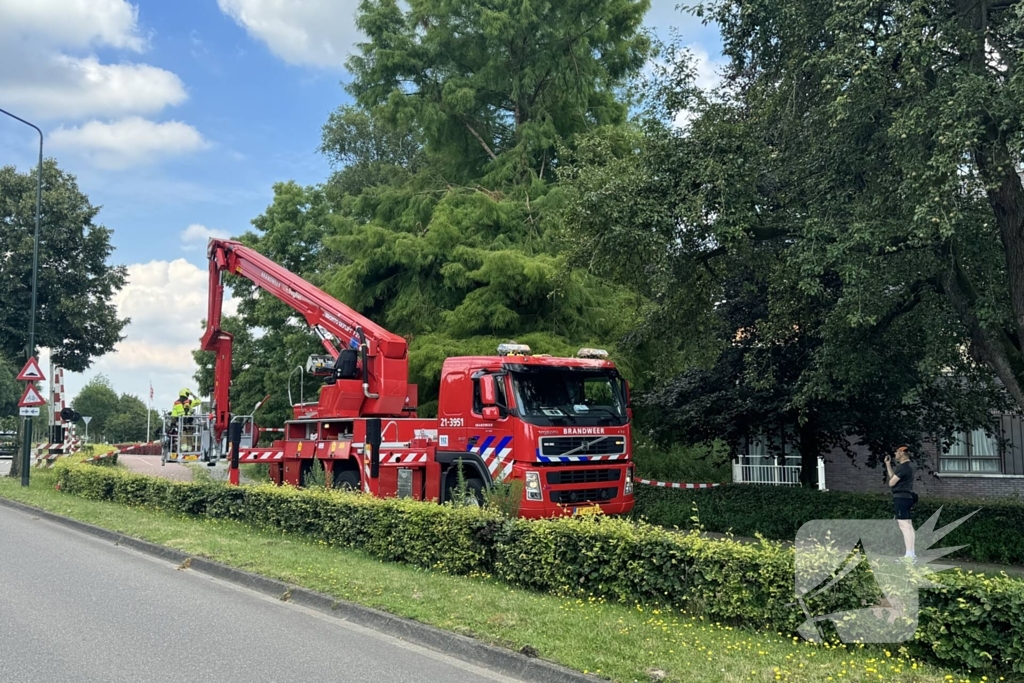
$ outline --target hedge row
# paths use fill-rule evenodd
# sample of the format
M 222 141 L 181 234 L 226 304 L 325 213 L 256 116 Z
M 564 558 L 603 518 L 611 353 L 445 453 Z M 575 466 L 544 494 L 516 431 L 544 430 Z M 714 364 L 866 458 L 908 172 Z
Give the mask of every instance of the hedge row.
M 794 632 L 804 616 L 793 603 L 794 557 L 792 549 L 773 542 L 751 545 L 707 539 L 629 520 L 588 516 L 535 521 L 509 520 L 487 510 L 451 507 L 408 500 L 378 499 L 355 493 L 300 490 L 291 487 L 259 486 L 231 487 L 216 483 L 182 483 L 84 465 L 66 464 L 58 467 L 58 489 L 85 498 L 145 506 L 188 514 L 232 519 L 277 532 L 297 533 L 339 547 L 356 547 L 376 557 L 456 574 L 488 573 L 512 585 L 565 595 L 599 596 L 629 604 L 640 603 L 678 608 L 726 623 Z M 1005 578 L 987 578 L 958 574 L 937 576 L 942 587 L 922 592 L 922 617 L 913 647 L 915 654 L 957 667 L 1024 671 L 1024 583 Z M 808 606 L 817 615 L 876 603 L 878 592 L 870 573 L 859 568 Z M 821 557 L 830 567 L 838 565 L 837 556 Z
M 793 487 L 743 485 L 725 485 L 711 490 L 667 489 L 640 485 L 637 490 L 634 517 L 658 525 L 688 529 L 693 527 L 693 505 L 697 505 L 699 522 L 709 531 L 752 537 L 759 534 L 771 540 L 793 541 L 799 528 L 808 521 L 819 519 L 884 519 L 893 517 L 891 496 L 838 492 L 826 492 Z M 914 508 L 915 525 L 920 525 L 941 507 L 942 511 L 936 528 L 980 509 L 977 514 L 943 539 L 943 546 L 966 545 L 964 549 L 955 553 L 952 557 L 999 564 L 1024 565 L 1024 501 L 1004 500 L 969 501 L 922 498 Z

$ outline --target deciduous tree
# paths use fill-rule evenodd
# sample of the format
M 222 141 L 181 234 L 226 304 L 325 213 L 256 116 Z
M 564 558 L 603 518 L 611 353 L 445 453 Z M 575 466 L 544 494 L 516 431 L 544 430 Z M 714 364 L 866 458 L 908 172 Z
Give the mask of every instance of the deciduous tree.
M 105 375 L 99 374 L 94 377 L 82 388 L 71 402 L 71 407 L 82 416 L 90 416 L 89 433 L 91 440 L 98 441 L 105 437 L 108 425 L 120 411 L 119 398 L 110 381 Z
M 89 367 L 93 359 L 113 350 L 128 320 L 118 317 L 112 298 L 126 283 L 126 268 L 108 263 L 113 250 L 110 242 L 111 230 L 95 222 L 99 210 L 78 187 L 75 177 L 59 169 L 52 159 L 43 163 L 42 215 L 39 245 L 38 309 L 35 329 L 37 346 L 51 349 L 54 362 L 70 371 L 80 372 Z M 25 359 L 31 296 L 31 284 L 37 184 L 35 169 L 20 174 L 13 166 L 0 167 L 0 351 L 13 360 Z
M 877 454 L 918 433 L 985 424 L 992 408 L 1005 407 L 1005 394 L 992 384 L 995 375 L 1020 403 L 1013 367 L 1021 353 L 1015 312 L 1014 239 L 1024 239 L 1024 214 L 1015 208 L 1020 187 L 1021 99 L 1014 69 L 1018 60 L 1020 17 L 1005 4 L 940 2 L 809 3 L 767 0 L 752 3 L 713 2 L 697 9 L 721 25 L 727 59 L 721 87 L 705 92 L 693 86 L 693 63 L 677 52 L 648 94 L 649 115 L 637 131 L 607 130 L 584 145 L 567 177 L 574 184 L 568 219 L 577 262 L 631 286 L 650 303 L 640 335 L 675 339 L 699 365 L 653 396 L 677 417 L 667 428 L 691 438 L 725 429 L 723 405 L 743 413 L 746 395 L 753 411 L 729 424 L 748 431 L 770 412 L 807 431 L 812 453 L 841 441 L 842 434 L 861 434 Z M 725 313 L 744 298 L 730 284 L 739 276 L 757 294 L 746 318 Z M 984 49 L 987 35 L 992 53 L 987 61 L 977 56 Z

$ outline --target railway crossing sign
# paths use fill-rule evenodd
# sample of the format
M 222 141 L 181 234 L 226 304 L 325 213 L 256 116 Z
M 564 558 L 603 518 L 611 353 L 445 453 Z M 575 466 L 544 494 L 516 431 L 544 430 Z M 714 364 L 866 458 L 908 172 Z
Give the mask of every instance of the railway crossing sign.
M 32 357 L 27 362 L 16 378 L 17 381 L 36 382 L 46 380 L 43 374 L 36 358 Z
M 18 403 L 19 407 L 36 407 L 44 405 L 47 402 L 37 388 L 32 384 L 28 384 Z

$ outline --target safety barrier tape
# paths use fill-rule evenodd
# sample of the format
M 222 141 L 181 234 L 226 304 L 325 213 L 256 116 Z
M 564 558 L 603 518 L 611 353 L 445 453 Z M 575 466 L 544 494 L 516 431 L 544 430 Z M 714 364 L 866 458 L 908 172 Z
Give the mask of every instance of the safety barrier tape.
M 118 452 L 121 453 L 129 453 L 134 450 L 145 447 L 159 444 L 159 441 L 152 441 L 150 442 L 135 444 L 128 446 L 120 448 Z
M 708 489 L 720 486 L 720 483 L 691 483 L 669 482 L 660 481 L 638 478 L 637 481 L 639 483 L 657 487 L 679 489 Z

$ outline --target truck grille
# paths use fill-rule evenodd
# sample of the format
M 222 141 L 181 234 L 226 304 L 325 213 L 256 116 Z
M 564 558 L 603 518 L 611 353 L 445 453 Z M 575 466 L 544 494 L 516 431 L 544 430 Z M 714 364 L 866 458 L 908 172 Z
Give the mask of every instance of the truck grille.
M 600 502 L 606 502 L 616 497 L 618 491 L 617 487 L 585 489 L 562 491 L 555 491 L 551 492 L 551 502 L 558 504 L 574 504 Z
M 568 454 L 574 456 L 609 455 L 625 454 L 626 449 L 625 445 L 626 441 L 625 436 L 617 435 L 608 436 L 564 437 L 544 437 L 540 439 L 540 455 L 547 457 L 556 457 Z
M 616 481 L 620 479 L 620 469 L 576 469 L 572 470 L 550 472 L 546 473 L 546 479 L 548 484 L 556 485 L 563 484 L 580 484 Z

